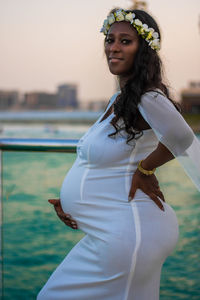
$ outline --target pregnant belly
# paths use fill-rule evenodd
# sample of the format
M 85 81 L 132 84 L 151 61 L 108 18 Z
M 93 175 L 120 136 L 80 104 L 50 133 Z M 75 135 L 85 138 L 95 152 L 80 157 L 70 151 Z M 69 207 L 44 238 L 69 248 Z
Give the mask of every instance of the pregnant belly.
M 68 172 L 65 178 L 64 179 L 60 192 L 60 196 L 61 204 L 62 207 L 64 212 L 71 214 L 73 217 L 75 213 L 76 215 L 77 209 L 77 204 L 80 203 L 81 197 L 81 184 L 83 180 L 83 176 L 85 171 L 85 169 L 80 167 L 77 167 L 77 163 L 75 162 L 71 169 Z
M 87 216 L 97 211 L 105 215 L 105 210 L 113 211 L 118 210 L 120 211 L 122 206 L 129 206 L 128 197 L 131 182 L 132 174 L 128 174 L 123 170 L 95 169 L 89 169 L 80 164 L 77 160 L 67 174 L 63 182 L 60 193 L 61 204 L 64 212 L 71 214 L 74 218 L 84 214 Z M 134 200 L 145 201 L 152 203 L 152 200 L 145 194 L 141 191 L 137 190 Z
M 128 187 L 126 190 L 126 175 L 115 172 L 115 177 L 105 170 L 88 169 L 76 163 L 74 164 L 67 174 L 62 185 L 60 194 L 61 204 L 64 212 L 69 213 L 77 223 L 79 229 L 96 237 L 102 238 L 111 234 L 116 237 L 121 239 L 125 235 L 133 234 L 134 222 L 134 213 L 136 206 L 139 213 L 140 220 L 143 225 L 149 227 L 153 226 L 152 219 L 156 224 L 156 228 L 160 226 L 163 222 L 165 229 L 171 233 L 177 226 L 177 222 L 175 214 L 169 205 L 165 204 L 165 212 L 163 213 L 152 200 L 138 194 L 138 198 L 133 200 L 132 203 L 128 202 L 128 194 L 131 176 L 128 180 Z
M 124 205 L 122 204 L 128 205 L 128 194 L 125 187 L 126 187 L 125 181 L 129 178 L 124 175 L 124 171 L 115 171 L 114 174 L 112 170 L 104 169 L 96 169 L 86 168 L 77 162 L 76 162 L 69 171 L 66 176 L 63 182 L 60 193 L 61 204 L 64 211 L 74 215 L 72 216 L 78 215 L 79 211 L 83 210 L 83 206 L 88 206 L 87 210 L 85 210 L 85 214 L 89 213 L 89 210 L 100 209 L 105 206 L 114 207 L 119 207 L 118 204 Z
M 112 234 L 119 235 L 121 231 L 120 219 L 129 220 L 131 221 L 131 210 L 128 201 L 128 196 L 125 192 L 125 186 L 124 182 L 125 178 L 124 174 L 115 172 L 116 174 L 115 179 L 109 170 L 92 169 L 86 168 L 78 163 L 76 161 L 65 177 L 61 189 L 60 194 L 61 204 L 64 212 L 70 214 L 77 223 L 79 228 L 85 232 L 95 235 L 107 234 L 112 231 Z

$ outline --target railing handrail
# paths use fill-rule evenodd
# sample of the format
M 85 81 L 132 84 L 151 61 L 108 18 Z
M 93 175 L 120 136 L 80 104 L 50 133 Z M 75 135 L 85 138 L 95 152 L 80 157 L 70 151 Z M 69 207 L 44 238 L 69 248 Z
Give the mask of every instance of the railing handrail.
M 42 138 L 38 139 L 30 138 L 1 138 L 0 141 L 0 150 L 5 151 L 31 151 L 35 152 L 39 151 L 46 152 L 67 152 L 72 153 L 76 152 L 76 148 L 78 141 L 78 139 L 46 139 Z

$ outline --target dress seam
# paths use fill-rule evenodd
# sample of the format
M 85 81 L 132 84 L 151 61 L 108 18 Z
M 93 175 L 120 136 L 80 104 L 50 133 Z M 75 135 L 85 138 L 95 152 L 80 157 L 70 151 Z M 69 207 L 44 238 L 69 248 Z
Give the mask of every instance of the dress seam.
M 129 292 L 131 284 L 132 279 L 133 279 L 135 268 L 136 267 L 138 251 L 140 247 L 141 241 L 141 229 L 140 218 L 138 208 L 136 203 L 130 203 L 132 210 L 135 226 L 135 236 L 136 242 L 135 249 L 134 249 L 131 261 L 131 265 L 126 287 L 125 292 L 124 300 L 128 300 Z
M 82 177 L 81 181 L 80 192 L 80 197 L 82 203 L 83 201 L 83 192 L 85 180 L 90 169 L 89 168 L 85 168 L 85 170 Z M 90 160 L 89 156 L 90 148 L 91 144 L 88 145 L 87 154 L 88 163 L 90 166 Z
M 131 284 L 131 282 L 133 278 L 136 264 L 137 260 L 137 256 L 138 252 L 141 242 L 141 234 L 140 219 L 137 204 L 132 200 L 130 203 L 131 208 L 133 216 L 133 220 L 135 229 L 135 248 L 134 248 L 131 260 L 131 264 L 129 273 L 125 290 L 124 299 L 122 300 L 128 300 L 129 292 Z M 134 160 L 134 158 L 137 152 L 137 142 L 131 154 L 129 159 L 129 163 L 127 167 L 127 172 L 129 171 L 131 164 Z M 125 188 L 128 195 L 129 191 L 128 188 L 130 188 L 129 184 L 128 183 L 128 179 L 126 176 L 125 183 Z

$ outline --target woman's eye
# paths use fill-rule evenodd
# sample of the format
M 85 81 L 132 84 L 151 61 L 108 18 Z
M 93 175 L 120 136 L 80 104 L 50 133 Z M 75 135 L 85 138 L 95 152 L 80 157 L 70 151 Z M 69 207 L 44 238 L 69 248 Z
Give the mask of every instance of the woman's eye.
M 123 44 L 130 44 L 131 42 L 131 40 L 125 39 L 124 39 L 120 42 Z
M 108 44 L 111 44 L 113 41 L 113 39 L 109 38 L 107 38 L 105 42 Z

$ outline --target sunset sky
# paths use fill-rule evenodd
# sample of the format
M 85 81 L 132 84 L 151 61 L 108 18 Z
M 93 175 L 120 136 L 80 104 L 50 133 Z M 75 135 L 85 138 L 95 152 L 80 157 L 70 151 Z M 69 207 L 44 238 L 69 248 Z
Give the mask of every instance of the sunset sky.
M 110 9 L 116 6 L 127 8 L 132 4 L 130 0 L 0 0 L 0 89 L 17 89 L 22 92 L 29 91 L 44 91 L 55 92 L 57 84 L 68 83 L 75 83 L 79 85 L 78 93 L 79 99 L 83 101 L 110 98 L 114 91 L 114 77 L 109 73 L 103 51 L 103 34 L 98 33 Z M 190 80 L 200 81 L 200 29 L 198 25 L 200 16 L 200 0 L 176 0 L 172 1 L 162 0 L 148 0 L 149 11 L 156 19 L 160 25 L 162 36 L 162 49 L 160 53 L 164 63 L 167 77 L 173 91 L 176 96 L 181 88 L 185 88 Z

